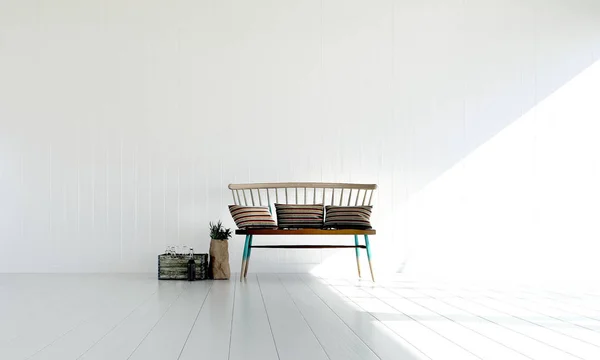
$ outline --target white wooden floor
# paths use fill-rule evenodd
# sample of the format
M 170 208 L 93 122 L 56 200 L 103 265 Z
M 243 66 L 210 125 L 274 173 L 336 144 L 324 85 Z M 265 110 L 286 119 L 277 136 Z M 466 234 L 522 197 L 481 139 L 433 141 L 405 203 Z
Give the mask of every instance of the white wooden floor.
M 148 275 L 0 275 L 0 360 L 62 360 L 77 359 L 95 360 L 258 359 L 306 360 L 396 359 L 541 359 L 600 359 L 600 296 L 591 294 L 567 294 L 543 291 L 519 290 L 507 291 L 469 288 L 403 280 L 374 284 L 368 281 L 327 280 L 307 275 L 250 274 L 246 283 L 235 281 L 198 282 L 158 281 Z

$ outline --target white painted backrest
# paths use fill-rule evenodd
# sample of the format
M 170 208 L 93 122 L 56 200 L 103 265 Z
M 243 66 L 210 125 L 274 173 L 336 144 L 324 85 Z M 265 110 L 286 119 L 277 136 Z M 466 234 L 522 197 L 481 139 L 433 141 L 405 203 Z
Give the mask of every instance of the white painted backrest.
M 270 206 L 275 203 L 292 204 L 316 204 L 346 206 L 372 205 L 374 191 L 378 188 L 376 184 L 321 183 L 296 182 L 294 183 L 266 183 L 244 184 L 230 184 L 229 188 L 231 191 L 235 205 L 252 206 Z

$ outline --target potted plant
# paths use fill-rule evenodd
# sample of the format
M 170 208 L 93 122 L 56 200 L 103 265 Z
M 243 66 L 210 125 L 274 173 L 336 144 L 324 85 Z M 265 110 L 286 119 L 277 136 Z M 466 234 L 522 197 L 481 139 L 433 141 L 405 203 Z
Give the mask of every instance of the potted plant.
M 232 235 L 231 230 L 224 228 L 221 221 L 218 221 L 215 225 L 211 221 L 209 224 L 211 240 L 209 253 L 210 257 L 210 262 L 209 266 L 211 277 L 217 280 L 225 280 L 230 278 L 229 252 L 228 251 L 228 240 Z

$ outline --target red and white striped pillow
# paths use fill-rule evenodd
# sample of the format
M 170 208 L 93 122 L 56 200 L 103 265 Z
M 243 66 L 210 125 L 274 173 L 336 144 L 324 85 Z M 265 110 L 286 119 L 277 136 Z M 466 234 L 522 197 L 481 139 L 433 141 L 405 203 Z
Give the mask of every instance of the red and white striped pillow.
M 236 224 L 239 229 L 252 228 L 276 228 L 277 226 L 270 213 L 267 207 L 251 207 L 236 205 L 229 205 L 230 212 Z

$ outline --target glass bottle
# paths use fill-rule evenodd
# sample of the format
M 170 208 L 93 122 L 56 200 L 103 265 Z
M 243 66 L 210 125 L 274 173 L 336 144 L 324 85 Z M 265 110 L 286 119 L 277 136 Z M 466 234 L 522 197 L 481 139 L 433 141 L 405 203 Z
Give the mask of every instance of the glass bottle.
M 189 281 L 194 281 L 196 277 L 196 266 L 193 253 L 193 248 L 190 248 L 189 255 L 189 259 L 187 264 L 188 280 Z

